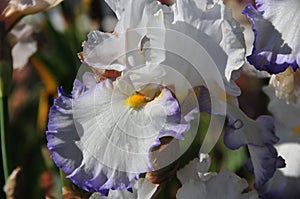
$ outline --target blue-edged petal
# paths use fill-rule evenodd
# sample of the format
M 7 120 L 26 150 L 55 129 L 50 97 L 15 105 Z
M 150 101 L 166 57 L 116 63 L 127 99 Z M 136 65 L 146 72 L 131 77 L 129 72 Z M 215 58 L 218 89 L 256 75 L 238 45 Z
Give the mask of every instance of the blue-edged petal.
M 265 1 L 261 0 L 257 0 L 256 2 L 258 9 L 257 11 L 252 5 L 247 5 L 243 12 L 250 20 L 255 36 L 253 51 L 251 55 L 247 57 L 248 61 L 259 70 L 265 70 L 272 74 L 276 74 L 284 71 L 287 67 L 291 66 L 295 69 L 299 67 L 300 61 L 300 48 L 299 44 L 300 38 L 300 30 L 298 27 L 298 22 L 300 19 L 300 15 L 298 12 L 300 5 L 299 1 L 295 0 L 280 1 L 274 0 Z
M 259 188 L 270 179 L 273 175 L 276 169 L 284 166 L 284 160 L 278 155 L 276 150 L 273 145 L 278 142 L 279 138 L 275 135 L 274 122 L 272 117 L 268 116 L 262 116 L 258 117 L 255 121 L 247 117 L 240 109 L 235 106 L 228 104 L 228 122 L 225 133 L 224 138 L 224 142 L 227 147 L 234 150 L 239 148 L 239 147 L 247 145 L 249 150 L 251 163 L 248 165 L 252 165 L 250 170 L 252 170 L 255 175 L 255 186 Z
M 162 87 L 159 95 L 155 97 L 152 101 L 147 102 L 139 107 L 132 107 L 132 102 L 128 102 L 129 97 L 134 94 L 134 89 L 129 92 L 122 92 L 130 89 L 126 82 L 119 83 L 118 80 L 113 83 L 109 80 L 104 81 L 89 88 L 82 84 L 77 79 L 74 84 L 73 96 L 67 96 L 61 92 L 50 111 L 47 135 L 48 147 L 57 166 L 61 167 L 71 180 L 80 187 L 88 191 L 96 191 L 102 194 L 107 194 L 109 189 L 130 189 L 132 180 L 137 179 L 139 174 L 153 169 L 150 157 L 150 149 L 160 144 L 159 138 L 166 136 L 171 136 L 175 138 L 182 139 L 184 134 L 189 128 L 188 122 L 181 116 L 178 102 L 172 95 L 171 91 L 166 88 Z M 123 87 L 127 88 L 120 90 Z

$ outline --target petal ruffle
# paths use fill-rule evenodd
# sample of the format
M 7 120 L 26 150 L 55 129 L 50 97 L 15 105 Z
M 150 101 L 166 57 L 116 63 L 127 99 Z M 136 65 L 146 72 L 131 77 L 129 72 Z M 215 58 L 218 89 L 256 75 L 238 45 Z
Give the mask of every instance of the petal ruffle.
M 248 61 L 259 70 L 265 70 L 272 74 L 276 74 L 284 71 L 287 67 L 291 66 L 295 69 L 299 67 L 300 61 L 300 48 L 299 44 L 300 38 L 300 30 L 297 24 L 300 19 L 300 15 L 298 12 L 300 6 L 299 1 L 295 0 L 281 1 L 269 0 L 271 1 L 264 1 L 260 0 L 256 2 L 258 9 L 257 11 L 252 5 L 247 5 L 243 12 L 250 20 L 255 36 L 253 51 L 251 55 L 247 57 Z
M 153 169 L 150 157 L 150 149 L 160 144 L 159 138 L 166 136 L 171 136 L 175 138 L 182 139 L 184 134 L 189 128 L 188 122 L 181 116 L 178 102 L 167 88 L 162 88 L 161 94 L 139 109 L 132 109 L 125 103 L 128 95 L 118 90 L 110 80 L 107 80 L 88 88 L 77 80 L 74 83 L 73 98 L 64 94 L 60 90 L 60 95 L 55 101 L 53 106 L 50 111 L 47 135 L 48 147 L 57 166 L 61 167 L 71 180 L 80 187 L 88 191 L 97 191 L 105 195 L 107 194 L 109 189 L 130 189 L 132 180 L 137 179 L 139 174 Z
M 140 178 L 140 179 L 136 181 L 132 189 L 132 192 L 128 190 L 112 190 L 110 191 L 108 196 L 102 196 L 98 193 L 91 194 L 93 195 L 88 199 L 105 199 L 109 198 L 116 199 L 151 199 L 151 198 L 155 192 L 157 190 L 158 186 L 157 184 L 153 184 L 146 179 L 144 178 Z

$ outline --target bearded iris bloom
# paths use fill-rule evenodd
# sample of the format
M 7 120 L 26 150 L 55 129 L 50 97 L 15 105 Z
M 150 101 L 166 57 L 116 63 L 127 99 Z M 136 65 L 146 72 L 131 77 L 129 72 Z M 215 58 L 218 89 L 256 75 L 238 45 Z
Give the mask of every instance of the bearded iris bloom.
M 116 63 L 105 62 L 113 57 L 106 53 L 114 53 L 115 47 L 114 42 L 120 44 L 119 49 L 124 50 L 125 43 L 121 43 L 129 37 L 116 36 L 98 32 L 95 32 L 89 35 L 89 39 L 84 45 L 83 60 L 95 73 L 87 73 L 75 80 L 71 96 L 67 95 L 60 89 L 59 95 L 50 111 L 47 135 L 48 147 L 57 166 L 61 168 L 76 185 L 90 192 L 95 191 L 106 196 L 110 190 L 122 190 L 132 188 L 132 181 L 138 179 L 140 174 L 154 169 L 150 153 L 151 148 L 160 145 L 160 137 L 170 137 L 183 140 L 183 135 L 189 128 L 189 121 L 193 118 L 189 113 L 186 117 L 182 116 L 179 103 L 169 88 L 152 79 L 161 77 L 161 71 L 155 60 L 149 59 L 144 66 L 137 66 L 137 69 L 129 71 L 122 59 Z M 102 51 L 104 42 L 109 42 L 111 50 Z M 146 18 L 155 17 L 161 19 L 162 14 L 153 15 L 152 13 Z M 102 41 L 107 36 L 112 40 Z M 124 21 L 119 21 L 123 25 Z
M 190 128 L 190 122 L 193 118 L 193 113 L 198 111 L 197 107 L 188 107 L 188 111 L 183 111 L 183 107 L 189 104 L 189 100 L 185 103 L 185 98 L 189 97 L 186 85 L 197 87 L 207 84 L 212 99 L 216 99 L 219 104 L 214 104 L 210 113 L 227 115 L 235 121 L 244 121 L 239 125 L 235 122 L 229 122 L 229 131 L 232 126 L 237 132 L 228 131 L 226 137 L 228 147 L 232 149 L 238 148 L 243 145 L 248 145 L 258 186 L 262 185 L 270 178 L 277 166 L 281 166 L 282 160 L 277 155 L 276 151 L 272 145 L 278 140 L 273 132 L 271 119 L 267 118 L 263 121 L 254 122 L 240 112 L 237 106 L 236 97 L 240 94 L 240 90 L 233 80 L 238 76 L 239 70 L 244 63 L 245 47 L 243 36 L 243 30 L 232 17 L 230 11 L 220 0 L 215 2 L 179 0 L 170 7 L 161 4 L 157 1 L 126 1 L 122 0 L 116 1 L 107 1 L 119 20 L 113 33 L 105 33 L 98 31 L 91 32 L 88 36 L 88 40 L 83 43 L 83 51 L 80 55 L 83 63 L 90 71 L 81 75 L 74 81 L 74 85 L 71 95 L 66 94 L 59 88 L 59 95 L 49 113 L 49 122 L 47 134 L 48 147 L 57 166 L 61 168 L 74 183 L 85 190 L 98 192 L 102 195 L 108 195 L 110 190 L 124 190 L 132 188 L 132 182 L 138 179 L 142 173 L 156 169 L 157 162 L 152 162 L 150 150 L 161 144 L 160 139 L 164 137 L 171 137 L 177 139 L 183 139 L 185 134 Z M 205 60 L 192 48 L 199 46 L 204 47 L 206 55 L 210 56 L 209 61 Z M 169 75 L 173 69 L 190 81 L 185 81 Z M 191 56 L 191 60 L 196 61 L 195 65 L 181 58 L 177 54 Z M 186 40 L 177 40 L 173 37 L 174 32 L 179 32 Z M 270 171 L 262 166 L 265 158 L 269 158 L 268 167 Z M 229 105 L 229 112 L 224 114 L 221 108 Z M 238 131 L 242 126 L 247 129 L 245 133 Z M 199 71 L 204 73 L 203 79 L 198 77 Z M 216 81 L 215 74 L 219 74 L 221 81 Z M 239 195 L 242 191 L 244 185 L 239 187 Z M 175 49 L 174 53 L 167 52 L 171 48 Z M 225 178 L 232 178 L 224 171 Z M 219 185 L 219 178 L 215 178 L 216 182 Z M 251 137 L 252 130 L 256 136 Z M 202 63 L 207 64 L 205 68 Z

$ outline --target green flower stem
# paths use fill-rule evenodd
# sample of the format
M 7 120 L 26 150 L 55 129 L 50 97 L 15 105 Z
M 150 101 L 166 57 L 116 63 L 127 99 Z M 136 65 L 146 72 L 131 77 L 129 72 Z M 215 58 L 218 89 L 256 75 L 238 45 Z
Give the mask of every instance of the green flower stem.
M 4 23 L 0 23 L 0 125 L 1 143 L 1 147 L 2 159 L 4 174 L 5 181 L 7 181 L 9 174 L 10 169 L 8 163 L 7 155 L 6 138 L 7 128 L 9 123 L 8 110 L 8 94 L 10 90 L 11 86 L 13 67 L 12 69 L 12 64 L 11 49 L 7 39 L 6 38 L 6 33 L 7 33 L 4 28 Z
M 8 179 L 9 173 L 8 163 L 7 159 L 6 142 L 6 137 L 7 121 L 8 117 L 7 104 L 7 97 L 5 96 L 1 96 L 2 94 L 0 89 L 0 114 L 1 138 L 1 145 L 2 159 L 4 174 L 5 181 Z

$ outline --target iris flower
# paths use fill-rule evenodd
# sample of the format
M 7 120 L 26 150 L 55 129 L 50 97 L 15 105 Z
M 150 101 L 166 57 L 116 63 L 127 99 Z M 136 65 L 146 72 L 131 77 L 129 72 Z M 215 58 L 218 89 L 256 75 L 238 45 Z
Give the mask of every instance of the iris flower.
M 243 12 L 251 22 L 255 37 L 252 54 L 247 57 L 248 61 L 259 70 L 264 70 L 272 74 L 276 74 L 284 71 L 290 66 L 295 70 L 300 66 L 300 48 L 299 44 L 300 36 L 300 29 L 298 25 L 300 18 L 299 10 L 300 6 L 300 2 L 297 0 L 284 0 L 280 1 L 276 0 L 255 0 L 257 10 L 252 5 L 248 5 Z
M 251 147 L 251 152 L 254 171 L 258 178 L 258 182 L 263 184 L 270 176 L 281 162 L 272 146 L 277 140 L 273 133 L 271 122 L 267 118 L 265 123 L 260 121 L 255 122 L 239 112 L 236 102 L 236 98 L 241 92 L 233 80 L 237 77 L 238 71 L 244 62 L 245 48 L 243 36 L 243 30 L 236 21 L 232 18 L 230 10 L 220 1 L 211 2 L 190 0 L 179 0 L 170 7 L 161 4 L 157 1 L 121 1 L 106 0 L 119 20 L 113 33 L 105 33 L 98 31 L 91 32 L 88 36 L 88 40 L 83 43 L 83 53 L 80 54 L 83 62 L 94 73 L 86 73 L 75 80 L 72 95 L 67 95 L 60 88 L 59 95 L 49 113 L 49 122 L 47 134 L 48 146 L 55 162 L 68 176 L 75 184 L 88 191 L 96 191 L 106 196 L 110 189 L 122 190 L 131 188 L 133 180 L 138 179 L 139 174 L 154 169 L 150 157 L 150 149 L 160 144 L 159 139 L 168 136 L 182 140 L 185 132 L 190 128 L 189 122 L 193 119 L 192 115 L 195 111 L 194 107 L 189 107 L 187 112 L 182 110 L 189 101 L 184 103 L 189 92 L 186 85 L 190 84 L 194 87 L 205 85 L 209 87 L 211 95 L 219 104 L 214 104 L 211 113 L 215 114 L 223 113 L 221 109 L 229 100 L 232 119 L 245 121 L 243 130 L 249 128 L 245 133 L 227 133 L 229 147 L 234 149 L 247 144 Z M 264 159 L 271 155 L 270 172 L 262 166 Z M 168 76 L 172 70 L 179 72 L 186 80 Z M 230 126 L 237 130 L 243 126 L 233 122 Z M 211 58 L 207 60 L 203 59 L 202 51 Z M 187 40 L 181 40 L 174 36 L 180 35 Z M 186 61 L 179 56 L 184 56 L 191 58 Z M 255 137 L 251 137 L 251 132 L 255 132 Z M 220 80 L 215 79 L 217 73 Z
M 182 183 L 182 187 L 178 190 L 177 194 L 177 198 L 180 199 L 188 198 L 193 199 L 204 199 L 208 198 L 213 199 L 221 198 L 236 199 L 254 199 L 258 198 L 256 191 L 252 191 L 247 193 L 243 193 L 244 189 L 248 188 L 248 184 L 245 179 L 242 179 L 238 176 L 232 172 L 224 168 L 218 173 L 212 172 L 208 172 L 210 165 L 210 157 L 206 154 L 200 154 L 200 157 L 193 160 L 187 165 L 182 169 L 177 172 L 177 176 L 181 183 Z
M 132 188 L 132 181 L 138 179 L 140 174 L 154 169 L 150 151 L 154 147 L 160 145 L 160 137 L 172 137 L 178 139 L 183 139 L 183 135 L 190 127 L 189 122 L 195 109 L 189 115 L 182 116 L 179 103 L 170 89 L 158 80 L 162 75 L 156 59 L 151 56 L 143 66 L 136 65 L 136 69 L 128 70 L 126 63 L 121 59 L 112 64 L 110 53 L 115 53 L 116 46 L 122 51 L 125 46 L 124 39 L 129 39 L 127 35 L 122 38 L 120 33 L 115 36 L 108 33 L 94 32 L 89 35 L 88 41 L 84 45 L 83 60 L 95 73 L 86 73 L 74 81 L 74 86 L 71 95 L 66 95 L 60 88 L 59 95 L 50 111 L 47 135 L 48 147 L 57 166 L 61 168 L 76 185 L 90 192 L 96 191 L 103 195 L 107 195 L 110 190 L 122 190 Z M 160 9 L 157 13 L 147 12 L 152 10 L 146 6 L 141 6 L 139 11 L 145 11 L 146 20 L 145 25 L 154 23 L 161 20 L 163 16 Z M 127 31 L 127 24 L 130 20 L 126 14 L 132 15 L 129 8 L 124 10 L 125 14 L 116 12 L 117 16 L 122 15 L 127 21 L 120 20 L 118 25 L 122 26 Z M 107 37 L 114 37 L 107 40 L 110 44 L 107 49 L 102 50 Z M 140 1 L 141 5 L 151 1 Z M 120 44 L 119 46 L 113 45 L 114 42 Z M 154 4 L 161 5 L 156 2 L 150 2 Z

